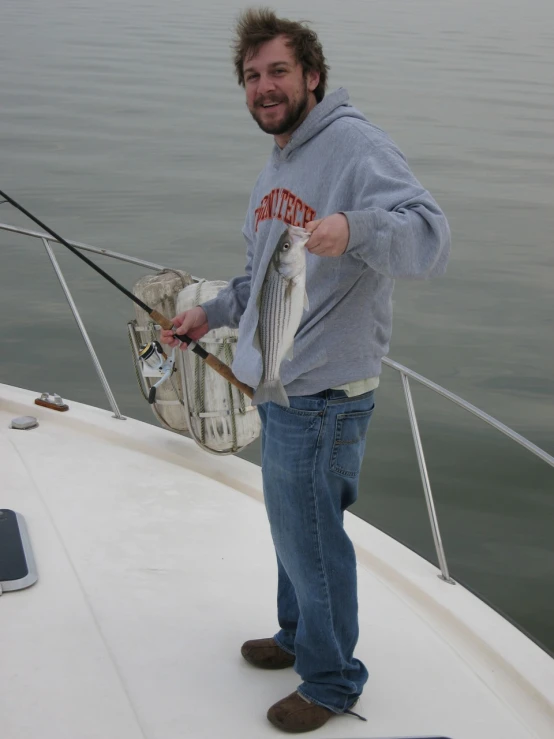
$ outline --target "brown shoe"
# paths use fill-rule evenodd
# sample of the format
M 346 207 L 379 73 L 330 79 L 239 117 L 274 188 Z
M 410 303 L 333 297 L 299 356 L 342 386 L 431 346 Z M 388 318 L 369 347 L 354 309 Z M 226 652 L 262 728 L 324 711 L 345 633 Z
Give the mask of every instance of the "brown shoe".
M 295 656 L 287 652 L 277 645 L 273 638 L 265 638 L 263 639 L 251 640 L 247 641 L 242 645 L 241 652 L 243 657 L 251 664 L 259 668 L 275 670 L 289 667 L 295 664 Z
M 328 709 L 310 702 L 298 693 L 294 692 L 276 703 L 268 710 L 267 718 L 276 727 L 288 733 L 300 733 L 315 730 L 324 725 L 335 713 Z

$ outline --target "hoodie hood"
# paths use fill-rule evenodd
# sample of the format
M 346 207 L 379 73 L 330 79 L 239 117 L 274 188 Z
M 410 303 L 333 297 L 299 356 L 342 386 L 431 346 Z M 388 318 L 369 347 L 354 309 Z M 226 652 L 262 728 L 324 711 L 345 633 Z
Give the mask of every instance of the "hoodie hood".
M 286 160 L 293 152 L 319 133 L 338 118 L 345 117 L 355 118 L 360 120 L 367 121 L 365 117 L 349 103 L 349 94 L 345 88 L 339 88 L 325 97 L 315 106 L 300 126 L 296 129 L 287 145 L 282 150 L 276 143 L 273 152 L 273 157 L 278 161 Z

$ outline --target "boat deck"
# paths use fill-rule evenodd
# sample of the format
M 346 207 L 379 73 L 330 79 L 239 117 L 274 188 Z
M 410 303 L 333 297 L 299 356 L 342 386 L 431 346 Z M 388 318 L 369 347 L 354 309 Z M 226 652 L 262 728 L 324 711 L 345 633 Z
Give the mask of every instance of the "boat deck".
M 281 735 L 264 717 L 269 706 L 295 689 L 300 679 L 292 669 L 275 672 L 258 671 L 241 659 L 240 646 L 245 639 L 269 636 L 277 629 L 275 610 L 276 564 L 261 494 L 260 469 L 238 458 L 209 456 L 187 439 L 135 420 L 117 421 L 112 413 L 71 402 L 67 414 L 33 406 L 34 393 L 0 385 L 0 456 L 3 480 L 0 507 L 15 509 L 26 517 L 40 581 L 29 589 L 0 596 L 0 733 L 8 739 L 206 739 L 275 737 Z M 554 737 L 554 660 L 460 586 L 441 582 L 434 567 L 366 523 L 348 514 L 346 525 L 356 545 L 359 565 L 360 639 L 356 654 L 367 664 L 371 676 L 356 710 L 368 719 L 365 723 L 352 716 L 338 716 L 313 735 L 321 739 L 421 736 L 442 736 L 454 739 L 525 739 Z M 12 417 L 34 414 L 41 425 L 32 431 L 10 430 Z

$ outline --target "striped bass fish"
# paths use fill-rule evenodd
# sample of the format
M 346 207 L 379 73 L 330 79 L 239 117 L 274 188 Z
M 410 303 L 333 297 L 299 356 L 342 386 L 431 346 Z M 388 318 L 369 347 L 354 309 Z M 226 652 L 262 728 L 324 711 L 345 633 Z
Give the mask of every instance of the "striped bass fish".
M 289 401 L 280 377 L 280 367 L 284 358 L 292 360 L 294 340 L 304 311 L 308 309 L 308 300 L 305 287 L 306 271 L 306 262 L 305 245 L 311 234 L 300 227 L 288 226 L 279 239 L 268 267 L 258 299 L 259 316 L 254 345 L 261 352 L 263 368 L 262 378 L 251 402 L 255 405 L 269 401 L 288 407 Z

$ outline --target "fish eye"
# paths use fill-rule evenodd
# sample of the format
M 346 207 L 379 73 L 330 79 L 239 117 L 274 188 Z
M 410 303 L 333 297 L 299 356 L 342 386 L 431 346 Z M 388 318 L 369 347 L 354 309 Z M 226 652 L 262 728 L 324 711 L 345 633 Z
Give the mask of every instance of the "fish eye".
M 285 241 L 282 247 L 284 251 L 288 250 L 290 247 L 290 243 Z

